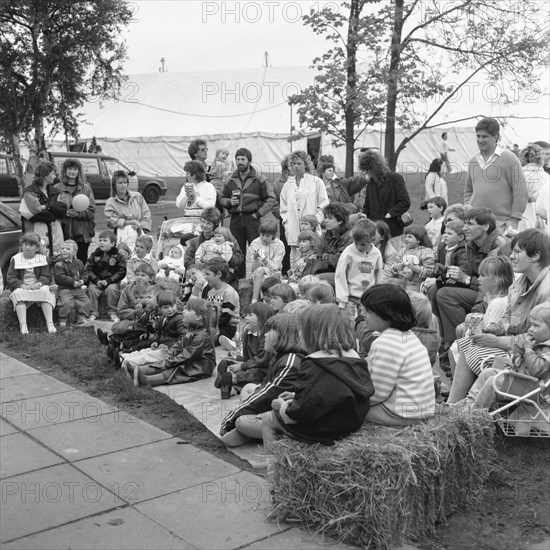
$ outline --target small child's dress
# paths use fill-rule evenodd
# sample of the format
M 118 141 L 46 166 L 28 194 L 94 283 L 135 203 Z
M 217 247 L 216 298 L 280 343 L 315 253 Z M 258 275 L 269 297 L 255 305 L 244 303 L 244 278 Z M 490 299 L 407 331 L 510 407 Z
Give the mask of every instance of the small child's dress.
M 200 244 L 194 257 L 204 263 L 205 263 L 215 257 L 220 256 L 227 262 L 233 257 L 233 244 L 230 240 L 219 244 L 214 241 L 214 239 L 209 239 Z
M 507 295 L 502 296 L 487 297 L 488 305 L 483 317 L 481 328 L 482 332 L 499 336 L 505 335 L 508 327 L 509 321 L 508 311 L 509 305 L 509 299 Z M 507 357 L 507 351 L 496 347 L 482 347 L 473 343 L 469 335 L 457 340 L 458 350 L 463 353 L 467 364 L 474 374 L 479 375 L 481 371 L 481 365 L 484 360 L 494 356 Z
M 260 236 L 252 241 L 249 246 L 246 253 L 246 275 L 248 279 L 257 269 L 261 268 L 266 277 L 273 276 L 280 278 L 281 276 L 282 264 L 285 253 L 285 247 L 281 240 L 275 238 L 266 245 L 263 244 Z
M 56 297 L 49 287 L 52 282 L 52 276 L 46 256 L 37 253 L 32 259 L 25 258 L 22 253 L 18 253 L 11 259 L 6 279 L 9 287 L 12 292 L 10 295 L 14 307 L 23 302 L 29 305 L 33 303 L 48 303 L 54 308 L 56 304 Z M 44 286 L 36 290 L 22 289 L 22 285 L 30 285 L 39 282 Z

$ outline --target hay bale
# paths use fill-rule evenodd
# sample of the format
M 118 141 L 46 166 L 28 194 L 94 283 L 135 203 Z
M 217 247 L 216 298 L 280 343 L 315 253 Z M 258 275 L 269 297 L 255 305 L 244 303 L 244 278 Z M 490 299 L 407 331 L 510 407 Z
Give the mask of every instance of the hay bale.
M 465 507 L 480 498 L 495 456 L 493 442 L 494 422 L 482 411 L 466 412 L 446 407 L 438 407 L 436 416 L 421 425 L 400 429 L 369 425 L 332 447 L 307 444 L 284 438 L 274 445 L 276 461 L 272 476 L 274 511 L 277 519 L 300 525 L 313 532 L 320 533 L 348 544 L 366 548 L 389 548 L 406 540 L 417 540 L 434 533 L 436 525 L 453 512 Z

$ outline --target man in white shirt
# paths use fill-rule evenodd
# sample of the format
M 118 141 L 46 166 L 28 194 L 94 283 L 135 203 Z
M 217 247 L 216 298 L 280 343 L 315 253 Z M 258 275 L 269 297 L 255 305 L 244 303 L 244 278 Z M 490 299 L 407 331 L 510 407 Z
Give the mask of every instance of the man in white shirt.
M 448 154 L 450 152 L 454 152 L 455 150 L 449 148 L 449 144 L 447 143 L 447 139 L 448 135 L 447 132 L 441 133 L 441 140 L 442 138 L 440 149 L 440 156 L 444 163 L 447 169 L 448 174 L 454 173 L 453 172 Z

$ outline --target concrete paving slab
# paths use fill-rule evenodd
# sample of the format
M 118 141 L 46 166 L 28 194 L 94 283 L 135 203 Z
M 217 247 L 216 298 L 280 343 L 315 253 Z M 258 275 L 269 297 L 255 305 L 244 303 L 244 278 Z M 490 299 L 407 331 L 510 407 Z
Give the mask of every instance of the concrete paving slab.
M 0 352 L 0 379 L 15 376 L 20 376 L 20 375 L 37 373 L 37 371 L 31 367 L 5 354 Z
M 36 374 L 29 374 L 4 378 L 0 379 L 0 403 L 5 403 L 18 400 L 47 395 L 59 394 L 59 393 L 72 391 L 74 388 L 49 376 L 38 373 Z
M 167 395 L 177 403 L 183 406 L 218 438 L 221 423 L 224 417 L 240 403 L 240 396 L 234 395 L 228 400 L 221 400 L 220 391 L 214 387 L 215 373 L 213 377 L 188 384 L 184 384 L 156 387 L 155 389 Z M 260 468 L 264 466 L 261 458 L 263 454 L 263 443 L 259 441 L 238 447 L 228 449 L 241 458 L 247 461 L 255 468 Z M 216 348 L 218 360 L 221 355 L 219 352 L 220 348 Z
M 22 538 L 2 546 L 3 550 L 87 550 L 91 549 L 100 550 L 111 550 L 115 548 L 119 550 L 181 550 L 193 549 L 192 545 L 170 533 L 165 529 L 144 516 L 136 510 L 131 508 L 126 508 L 98 515 L 31 536 Z
M 132 504 L 170 493 L 215 479 L 238 473 L 240 469 L 190 445 L 180 444 L 178 439 L 170 439 L 142 446 L 137 449 L 130 449 L 78 462 L 78 468 L 107 487 L 116 486 L 120 487 L 119 497 Z
M 286 530 L 289 526 L 271 521 L 265 518 L 271 509 L 269 485 L 266 480 L 246 472 L 212 481 L 143 503 L 137 504 L 136 508 L 197 548 L 218 549 L 229 549 L 238 548 Z
M 0 478 L 4 478 L 29 472 L 58 464 L 64 463 L 64 460 L 30 438 L 25 434 L 17 433 L 3 439 L 0 445 Z
M 310 535 L 296 529 L 291 530 L 281 533 L 246 546 L 246 550 L 278 550 L 282 549 L 303 550 L 352 550 L 353 547 L 324 538 L 320 536 Z
M 100 415 L 114 412 L 120 409 L 80 391 L 74 390 L 64 393 L 30 398 L 1 404 L 0 408 L 2 417 L 21 428 L 27 430 L 39 427 L 53 425 L 80 419 L 91 419 Z
M 116 412 L 90 418 L 86 418 L 67 423 L 46 426 L 29 430 L 29 434 L 69 460 L 74 461 L 101 455 L 161 440 L 172 438 L 173 436 L 124 412 Z
M 14 433 L 18 433 L 18 431 L 14 426 L 10 425 L 7 421 L 2 418 L 0 418 L 0 436 L 9 435 Z
M 14 477 L 2 482 L 2 528 L 0 539 L 3 542 L 29 535 L 104 511 L 123 504 L 116 496 L 68 464 L 63 464 Z

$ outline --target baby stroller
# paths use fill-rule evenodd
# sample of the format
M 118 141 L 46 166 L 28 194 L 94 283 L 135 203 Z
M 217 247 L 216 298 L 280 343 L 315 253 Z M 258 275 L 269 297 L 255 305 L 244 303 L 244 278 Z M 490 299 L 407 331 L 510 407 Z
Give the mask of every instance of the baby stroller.
M 173 246 L 180 244 L 180 239 L 185 236 L 196 235 L 200 235 L 200 230 L 201 210 L 187 209 L 185 216 L 182 217 L 164 221 L 160 228 L 157 249 L 157 257 L 160 261 L 166 255 Z
M 489 413 L 495 420 L 505 435 L 512 437 L 550 437 L 550 395 L 547 393 L 550 387 L 550 379 L 545 381 L 520 373 L 509 370 L 503 370 L 496 375 L 493 380 L 493 387 L 499 408 Z M 511 393 L 511 390 L 515 391 L 522 386 L 529 388 L 535 388 L 520 396 L 516 393 Z

